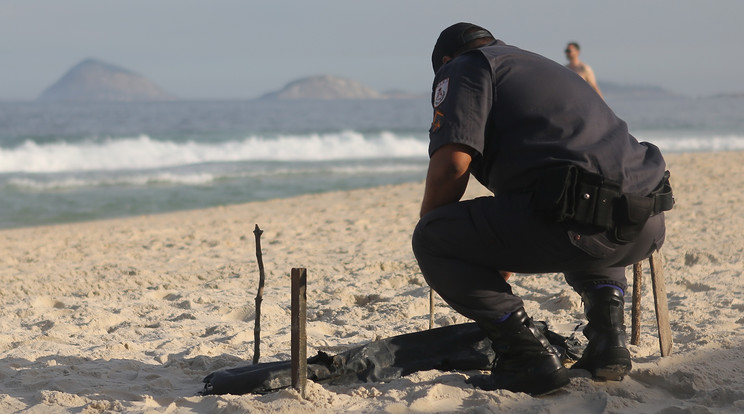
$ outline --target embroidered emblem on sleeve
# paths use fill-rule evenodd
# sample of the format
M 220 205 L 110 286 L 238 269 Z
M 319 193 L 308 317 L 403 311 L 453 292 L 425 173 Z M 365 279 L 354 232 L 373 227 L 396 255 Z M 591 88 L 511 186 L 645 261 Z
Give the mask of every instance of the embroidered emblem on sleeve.
M 449 78 L 440 81 L 436 87 L 434 95 L 433 105 L 436 109 L 445 99 L 447 95 L 448 90 Z

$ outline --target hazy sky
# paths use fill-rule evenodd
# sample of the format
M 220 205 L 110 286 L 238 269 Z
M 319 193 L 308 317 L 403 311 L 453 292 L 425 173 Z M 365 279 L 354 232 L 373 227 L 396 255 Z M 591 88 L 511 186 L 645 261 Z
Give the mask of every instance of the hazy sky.
M 176 96 L 188 99 L 252 98 L 280 88 L 293 79 L 325 73 L 356 80 L 378 90 L 428 91 L 433 77 L 430 60 L 431 50 L 440 30 L 455 22 L 468 21 L 487 27 L 498 39 L 564 63 L 563 49 L 568 41 L 578 41 L 582 47 L 582 59 L 593 67 L 599 80 L 618 83 L 657 85 L 678 93 L 693 96 L 744 91 L 744 0 L 687 1 L 681 0 L 569 1 L 542 0 L 520 1 L 499 1 L 311 0 L 220 1 L 170 0 L 2 0 L 0 8 L 0 100 L 32 100 L 83 58 L 93 57 L 140 73 Z

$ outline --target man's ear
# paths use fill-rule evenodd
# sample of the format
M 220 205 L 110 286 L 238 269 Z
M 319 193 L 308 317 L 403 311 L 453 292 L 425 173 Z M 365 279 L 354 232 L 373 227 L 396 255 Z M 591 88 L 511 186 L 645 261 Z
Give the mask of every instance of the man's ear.
M 453 59 L 449 56 L 443 56 L 442 61 L 443 64 L 445 64 L 451 60 Z

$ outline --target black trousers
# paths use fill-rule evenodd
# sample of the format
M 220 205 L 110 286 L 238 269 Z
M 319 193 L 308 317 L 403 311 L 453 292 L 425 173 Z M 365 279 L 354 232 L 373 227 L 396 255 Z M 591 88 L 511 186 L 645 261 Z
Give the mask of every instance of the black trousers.
M 665 234 L 664 215 L 660 214 L 650 218 L 634 242 L 620 245 L 612 242 L 605 233 L 566 223 L 554 223 L 532 211 L 529 194 L 507 194 L 453 203 L 430 212 L 421 219 L 415 229 L 412 240 L 413 250 L 427 283 L 456 311 L 473 320 L 498 320 L 523 306 L 522 300 L 513 294 L 510 286 L 500 274 L 500 270 L 521 273 L 542 273 L 563 272 L 568 284 L 579 293 L 594 285 L 611 284 L 626 290 L 625 267 L 646 258 L 663 244 Z

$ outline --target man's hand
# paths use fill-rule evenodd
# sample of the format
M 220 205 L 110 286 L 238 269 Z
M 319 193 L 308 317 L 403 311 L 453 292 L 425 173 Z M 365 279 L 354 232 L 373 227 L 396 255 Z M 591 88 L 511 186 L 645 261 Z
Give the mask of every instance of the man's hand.
M 469 147 L 459 144 L 447 144 L 438 149 L 432 156 L 429 164 L 420 215 L 420 217 L 437 208 L 460 200 L 466 189 L 469 177 L 469 170 L 472 159 L 471 154 L 473 150 Z

